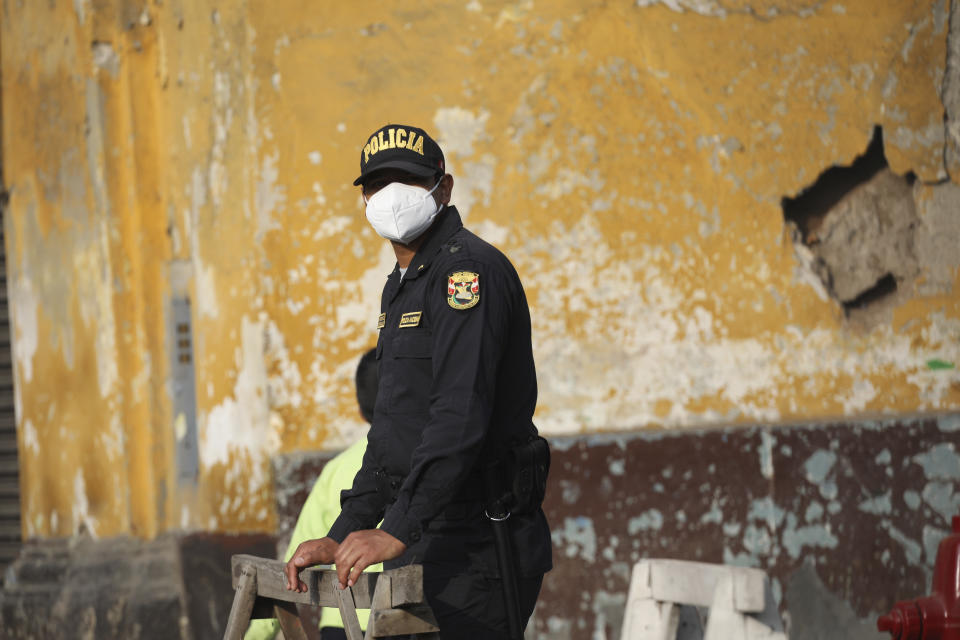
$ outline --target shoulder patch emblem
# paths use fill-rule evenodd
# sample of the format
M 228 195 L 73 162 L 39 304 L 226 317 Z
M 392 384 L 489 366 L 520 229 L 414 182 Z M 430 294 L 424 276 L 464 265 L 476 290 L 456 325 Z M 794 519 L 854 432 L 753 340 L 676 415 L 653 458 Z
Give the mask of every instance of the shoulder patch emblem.
M 385 313 L 381 313 L 378 317 L 377 328 L 378 330 L 384 328 L 385 326 L 386 315 Z
M 461 310 L 468 309 L 475 306 L 479 303 L 480 297 L 479 277 L 478 273 L 467 271 L 452 272 L 448 277 L 448 305 L 454 309 Z

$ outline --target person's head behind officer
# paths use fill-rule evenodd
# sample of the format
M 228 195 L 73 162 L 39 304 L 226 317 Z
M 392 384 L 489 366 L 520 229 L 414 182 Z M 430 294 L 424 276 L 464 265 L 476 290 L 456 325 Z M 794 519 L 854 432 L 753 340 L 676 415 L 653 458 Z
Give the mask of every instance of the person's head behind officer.
M 372 134 L 361 151 L 360 164 L 361 172 L 353 184 L 361 186 L 368 220 L 378 234 L 391 241 L 400 254 L 405 249 L 414 253 L 433 223 L 442 213 L 450 201 L 453 185 L 453 177 L 445 172 L 445 162 L 442 150 L 426 132 L 416 127 L 391 124 L 383 127 Z

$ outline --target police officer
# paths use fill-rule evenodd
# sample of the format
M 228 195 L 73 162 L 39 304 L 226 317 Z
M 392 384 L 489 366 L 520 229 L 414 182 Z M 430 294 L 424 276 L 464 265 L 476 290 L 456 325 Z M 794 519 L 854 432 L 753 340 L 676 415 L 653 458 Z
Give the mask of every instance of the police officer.
M 383 290 L 378 326 L 379 389 L 366 452 L 351 489 L 341 494 L 342 511 L 325 538 L 302 543 L 286 566 L 287 589 L 307 592 L 298 571 L 314 564 L 336 562 L 341 586 L 352 586 L 364 567 L 384 560 L 385 569 L 420 562 L 424 571 L 424 593 L 438 621 L 443 638 L 508 638 L 511 589 L 515 593 L 512 619 L 524 626 L 532 612 L 544 575 L 552 566 L 549 529 L 538 500 L 514 513 L 503 511 L 496 530 L 501 543 L 506 530 L 510 557 L 506 563 L 502 547 L 495 544 L 494 528 L 485 513 L 484 478 L 492 467 L 510 475 L 511 452 L 538 439 L 532 420 L 537 392 L 528 305 L 516 270 L 501 252 L 463 227 L 457 208 L 449 205 L 454 180 L 445 170 L 443 152 L 422 128 L 389 124 L 372 134 L 361 151 L 360 175 L 353 184 L 361 186 L 368 220 L 378 234 L 390 241 L 398 261 Z

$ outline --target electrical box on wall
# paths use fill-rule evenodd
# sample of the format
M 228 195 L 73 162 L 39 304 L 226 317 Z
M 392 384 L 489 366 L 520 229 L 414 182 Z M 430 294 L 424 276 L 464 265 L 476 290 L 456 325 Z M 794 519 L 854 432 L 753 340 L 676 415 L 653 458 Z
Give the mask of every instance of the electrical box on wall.
M 171 359 L 173 424 L 175 439 L 176 474 L 178 484 L 196 484 L 198 471 L 198 445 L 196 421 L 196 401 L 193 339 L 190 301 L 188 297 L 175 297 L 172 301 L 171 326 Z

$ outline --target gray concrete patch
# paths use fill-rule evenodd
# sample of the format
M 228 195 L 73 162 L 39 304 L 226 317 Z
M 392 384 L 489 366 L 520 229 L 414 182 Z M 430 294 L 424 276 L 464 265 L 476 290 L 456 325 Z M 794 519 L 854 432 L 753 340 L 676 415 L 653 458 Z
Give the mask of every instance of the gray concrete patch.
M 877 640 L 879 636 L 873 619 L 863 620 L 859 619 L 843 599 L 830 592 L 820 579 L 814 567 L 808 563 L 804 563 L 788 577 L 786 594 L 789 604 L 788 613 L 791 624 L 790 640 Z

